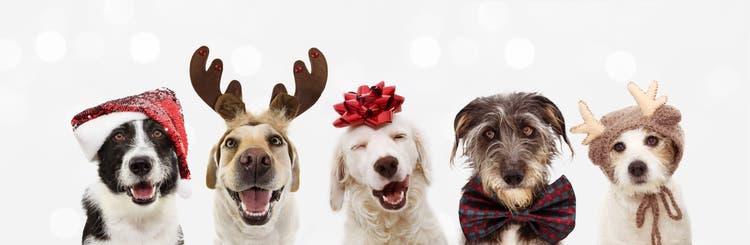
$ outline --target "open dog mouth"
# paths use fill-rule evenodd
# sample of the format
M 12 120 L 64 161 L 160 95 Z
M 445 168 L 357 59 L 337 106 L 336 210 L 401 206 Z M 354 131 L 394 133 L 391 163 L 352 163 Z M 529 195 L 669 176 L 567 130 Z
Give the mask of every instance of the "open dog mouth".
M 274 204 L 280 200 L 284 187 L 274 191 L 267 190 L 257 187 L 253 187 L 244 191 L 236 192 L 229 189 L 226 189 L 229 194 L 236 203 L 241 216 L 244 222 L 249 225 L 263 225 L 269 221 Z
M 140 182 L 130 187 L 127 187 L 126 190 L 127 195 L 131 197 L 133 202 L 139 205 L 147 205 L 153 203 L 156 199 L 156 191 L 160 185 L 156 184 L 152 184 L 148 182 Z
M 388 210 L 398 210 L 404 207 L 406 203 L 409 183 L 409 175 L 403 181 L 397 182 L 391 182 L 386 185 L 382 190 L 373 190 L 372 193 L 374 197 L 378 200 L 382 207 Z

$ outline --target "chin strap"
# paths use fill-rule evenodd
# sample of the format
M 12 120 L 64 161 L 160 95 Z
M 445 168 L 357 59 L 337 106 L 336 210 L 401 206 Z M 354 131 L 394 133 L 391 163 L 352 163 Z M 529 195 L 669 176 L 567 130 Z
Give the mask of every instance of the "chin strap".
M 645 220 L 646 210 L 650 208 L 653 214 L 653 222 L 651 234 L 651 245 L 661 245 L 661 235 L 658 227 L 659 213 L 659 199 L 657 195 L 659 196 L 669 217 L 674 220 L 682 220 L 682 211 L 678 206 L 672 193 L 666 186 L 662 186 L 660 192 L 657 194 L 647 194 L 639 206 L 636 215 L 636 223 L 638 228 L 642 227 Z M 670 202 L 672 207 L 670 209 Z M 669 201 L 666 199 L 669 198 Z

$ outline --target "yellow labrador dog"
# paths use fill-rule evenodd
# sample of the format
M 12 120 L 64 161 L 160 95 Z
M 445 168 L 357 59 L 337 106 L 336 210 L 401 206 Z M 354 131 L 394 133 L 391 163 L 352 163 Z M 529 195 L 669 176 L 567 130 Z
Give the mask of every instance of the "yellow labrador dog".
M 288 95 L 284 84 L 277 84 L 273 91 L 270 107 L 267 111 L 258 114 L 248 113 L 242 100 L 242 90 L 239 82 L 235 80 L 230 83 L 225 93 L 220 92 L 220 80 L 223 67 L 221 60 L 215 59 L 206 71 L 208 48 L 204 46 L 196 50 L 191 61 L 190 72 L 193 87 L 199 96 L 226 121 L 226 130 L 211 151 L 207 170 L 206 183 L 208 187 L 215 190 L 214 213 L 216 225 L 216 244 L 294 244 L 298 222 L 296 204 L 293 193 L 299 189 L 299 159 L 295 148 L 287 136 L 287 127 L 290 122 L 313 105 L 320 96 L 325 86 L 327 77 L 327 63 L 322 53 L 314 47 L 308 51 L 313 72 L 309 72 L 302 61 L 297 61 L 293 68 L 296 85 L 295 96 Z
M 345 202 L 348 209 L 344 244 L 446 244 L 446 240 L 436 218 L 427 202 L 425 194 L 430 181 L 430 164 L 418 132 L 403 118 L 394 115 L 392 122 L 373 127 L 366 125 L 350 126 L 340 138 L 337 148 L 331 176 L 330 205 L 334 211 L 340 210 Z

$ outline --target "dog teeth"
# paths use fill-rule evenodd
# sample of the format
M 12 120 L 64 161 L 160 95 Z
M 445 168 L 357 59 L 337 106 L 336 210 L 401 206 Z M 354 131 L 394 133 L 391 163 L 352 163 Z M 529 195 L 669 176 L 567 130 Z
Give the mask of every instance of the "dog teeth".
M 388 199 L 386 195 L 382 195 L 382 199 L 387 203 L 394 205 L 398 204 L 404 199 L 405 193 L 406 192 L 402 191 L 401 192 L 397 201 L 392 202 Z
M 245 205 L 241 203 L 240 206 L 241 206 L 241 210 L 243 211 L 245 215 L 252 217 L 258 217 L 266 215 L 269 212 L 270 208 L 270 203 L 266 205 L 263 211 L 259 212 L 254 212 L 247 210 Z

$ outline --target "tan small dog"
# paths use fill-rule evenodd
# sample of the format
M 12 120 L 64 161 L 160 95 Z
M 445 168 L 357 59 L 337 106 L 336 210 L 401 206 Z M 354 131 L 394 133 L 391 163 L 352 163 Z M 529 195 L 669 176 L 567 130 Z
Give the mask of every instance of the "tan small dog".
M 221 60 L 217 59 L 213 61 L 208 70 L 205 69 L 208 56 L 208 48 L 204 46 L 195 51 L 190 66 L 190 73 L 193 87 L 199 96 L 226 121 L 227 129 L 211 151 L 206 179 L 207 186 L 215 191 L 215 200 L 216 244 L 293 244 L 298 224 L 296 205 L 293 193 L 299 189 L 299 159 L 294 146 L 287 136 L 287 128 L 290 122 L 312 106 L 320 96 L 325 86 L 327 78 L 327 63 L 322 53 L 314 47 L 308 51 L 313 72 L 309 72 L 302 61 L 297 61 L 293 69 L 297 88 L 294 97 L 288 94 L 283 84 L 277 84 L 274 88 L 269 110 L 258 114 L 247 112 L 243 103 L 241 86 L 237 80 L 232 81 L 223 95 L 220 91 L 220 80 L 223 67 Z
M 683 133 L 679 123 L 681 119 L 680 110 L 666 104 L 667 97 L 656 97 L 658 84 L 654 81 L 645 93 L 632 82 L 627 87 L 638 105 L 614 111 L 597 120 L 584 102 L 579 102 L 579 108 L 584 120 L 584 124 L 572 128 L 571 132 L 588 134 L 582 143 L 589 146 L 589 158 L 598 165 L 611 182 L 611 187 L 605 198 L 601 218 L 599 244 L 613 245 L 638 244 L 691 244 L 690 224 L 678 185 L 670 178 L 680 164 L 683 151 Z

